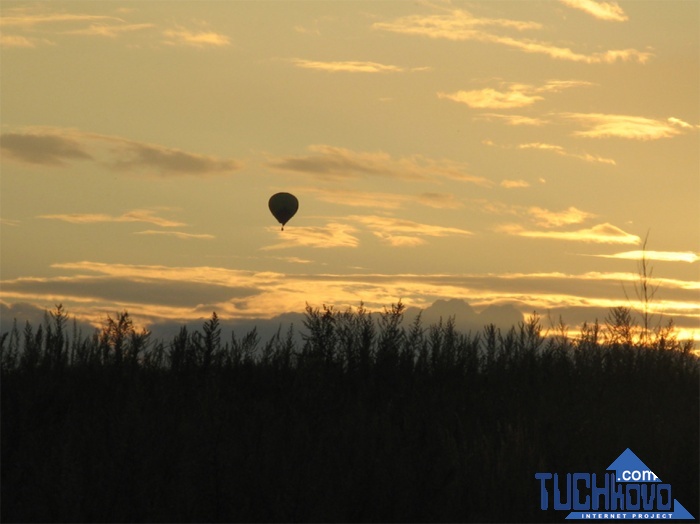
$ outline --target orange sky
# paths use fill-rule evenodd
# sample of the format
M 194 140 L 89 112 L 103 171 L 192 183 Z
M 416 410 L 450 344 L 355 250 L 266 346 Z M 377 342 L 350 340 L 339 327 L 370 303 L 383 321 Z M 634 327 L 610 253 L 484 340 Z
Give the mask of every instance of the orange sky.
M 1 221 L 0 303 L 48 308 L 61 301 L 71 314 L 97 323 L 105 314 L 126 309 L 142 323 L 199 319 L 216 311 L 222 319 L 268 317 L 313 304 L 385 306 L 399 300 L 422 308 L 441 298 L 462 298 L 477 308 L 510 302 L 523 312 L 562 313 L 569 324 L 602 317 L 611 305 L 634 305 L 634 281 L 643 238 L 659 288 L 655 299 L 660 310 L 700 340 L 700 165 L 698 139 L 700 124 L 700 3 L 682 0 L 611 2 L 589 0 L 469 2 L 290 2 L 3 2 L 0 8 Z M 282 232 L 267 208 L 268 197 L 279 190 L 295 193 L 300 210 Z

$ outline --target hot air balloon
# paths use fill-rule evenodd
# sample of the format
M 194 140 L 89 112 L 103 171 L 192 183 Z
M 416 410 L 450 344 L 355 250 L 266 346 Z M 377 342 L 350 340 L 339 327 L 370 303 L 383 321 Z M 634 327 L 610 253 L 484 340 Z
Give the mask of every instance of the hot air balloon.
M 292 194 L 284 192 L 280 192 L 273 195 L 269 200 L 268 205 L 270 210 L 273 215 L 282 225 L 282 230 L 284 230 L 284 225 L 294 216 L 297 211 L 299 206 L 298 199 Z

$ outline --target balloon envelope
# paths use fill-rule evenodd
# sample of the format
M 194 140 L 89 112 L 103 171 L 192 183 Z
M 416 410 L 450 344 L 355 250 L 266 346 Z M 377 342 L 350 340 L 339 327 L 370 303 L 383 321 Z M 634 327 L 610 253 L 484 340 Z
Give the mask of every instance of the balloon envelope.
M 289 193 L 282 192 L 274 195 L 269 199 L 268 205 L 270 210 L 273 215 L 283 226 L 294 216 L 298 209 L 299 205 L 297 198 L 293 195 Z

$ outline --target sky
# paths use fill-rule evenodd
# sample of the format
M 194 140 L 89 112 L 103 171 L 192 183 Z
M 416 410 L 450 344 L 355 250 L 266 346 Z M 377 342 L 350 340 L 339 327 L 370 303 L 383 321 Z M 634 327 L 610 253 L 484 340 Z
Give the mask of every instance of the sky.
M 675 320 L 683 335 L 700 339 L 700 3 L 694 0 L 353 1 L 290 1 L 4 2 L 0 6 L 0 281 L 0 303 L 7 314 L 64 306 L 70 315 L 96 325 L 123 309 L 143 326 L 208 318 L 214 310 L 221 319 L 260 319 L 324 305 L 380 309 L 399 301 L 423 309 L 437 300 L 462 299 L 477 309 L 510 303 L 524 314 L 559 315 L 571 326 L 603 319 L 609 307 L 638 305 L 634 287 L 642 248 L 654 273 L 656 313 Z M 287 191 L 299 197 L 299 211 L 282 232 L 267 208 L 270 195 Z

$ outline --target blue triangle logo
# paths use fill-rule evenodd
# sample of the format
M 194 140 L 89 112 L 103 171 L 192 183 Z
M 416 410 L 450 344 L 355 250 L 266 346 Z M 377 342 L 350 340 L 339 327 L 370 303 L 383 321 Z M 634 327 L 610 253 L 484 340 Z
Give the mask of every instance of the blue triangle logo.
M 628 447 L 607 469 L 609 471 L 615 471 L 616 475 L 616 480 L 619 482 L 633 481 L 654 482 L 662 482 Z M 631 475 L 637 476 L 640 478 L 631 478 Z

